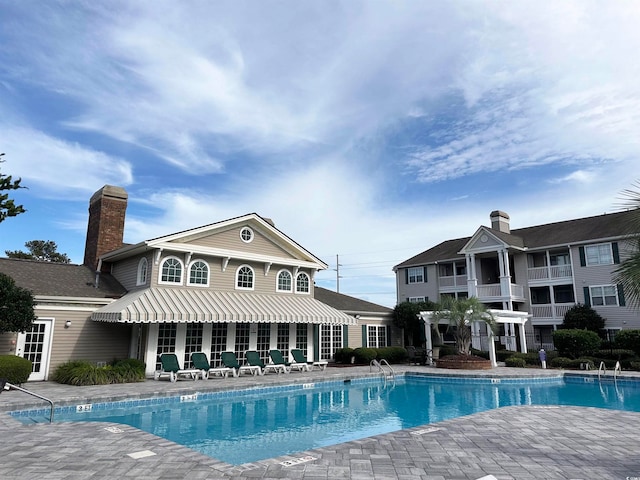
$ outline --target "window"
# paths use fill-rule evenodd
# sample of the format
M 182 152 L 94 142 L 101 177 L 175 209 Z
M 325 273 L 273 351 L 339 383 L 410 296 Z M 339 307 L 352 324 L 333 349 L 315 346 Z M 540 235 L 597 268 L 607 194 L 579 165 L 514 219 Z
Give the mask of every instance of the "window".
M 552 266 L 569 265 L 570 263 L 569 253 L 550 253 L 550 263 Z
M 618 306 L 618 294 L 616 285 L 605 285 L 601 286 L 593 286 L 589 287 L 591 302 L 591 306 Z
M 605 244 L 601 244 L 588 246 L 585 247 L 586 261 L 586 266 L 601 265 L 608 265 L 613 264 L 613 255 L 611 246 L 610 242 Z
M 551 299 L 550 290 L 548 286 L 542 287 L 530 287 L 531 297 L 531 303 L 534 305 L 543 305 L 551 303 Z
M 237 280 L 236 284 L 237 288 L 242 289 L 254 289 L 254 273 L 252 268 L 246 265 L 238 267 L 237 274 Z
M 191 265 L 189 272 L 189 285 L 196 285 L 209 286 L 209 269 L 207 263 L 201 260 L 195 260 Z
M 242 241 L 246 243 L 250 243 L 253 239 L 254 238 L 254 234 L 251 228 L 247 227 L 243 227 L 240 232 L 240 237 Z
M 305 273 L 299 273 L 296 278 L 296 292 L 299 293 L 309 293 L 310 283 L 309 276 Z
M 424 267 L 412 267 L 407 269 L 407 284 L 424 283 L 425 281 L 425 271 Z
M 175 283 L 182 284 L 182 264 L 180 260 L 174 257 L 169 257 L 165 259 L 162 265 L 160 283 Z
M 466 275 L 466 264 L 464 263 L 456 263 L 455 266 L 456 274 L 457 276 L 461 276 Z
M 332 358 L 338 348 L 342 348 L 342 341 L 343 329 L 341 325 L 328 325 L 322 324 L 320 330 L 320 360 L 328 360 Z
M 191 361 L 191 353 L 196 352 L 202 352 L 203 332 L 203 323 L 188 323 L 187 326 L 185 342 L 184 361 L 184 369 L 193 368 L 193 365 Z
M 575 299 L 573 285 L 558 285 L 553 287 L 554 294 L 554 298 L 556 303 L 575 303 Z
M 408 297 L 408 302 L 413 303 L 425 302 L 425 297 L 423 296 L 421 297 Z
M 160 355 L 164 353 L 175 353 L 177 325 L 174 323 L 158 323 L 157 357 L 156 370 L 161 369 Z
M 278 323 L 277 326 L 277 335 L 276 348 L 281 351 L 285 359 L 289 358 L 290 332 L 290 324 L 286 323 Z
M 367 347 L 372 348 L 381 348 L 387 346 L 387 327 L 383 325 L 367 325 Z
M 277 291 L 286 292 L 292 292 L 292 277 L 290 272 L 286 270 L 283 270 L 278 273 L 277 280 Z
M 228 324 L 226 323 L 212 323 L 211 346 L 211 351 L 210 362 L 213 367 L 217 367 L 221 366 L 220 353 L 227 350 Z
M 137 275 L 137 280 L 136 285 L 144 285 L 147 283 L 148 267 L 148 262 L 146 257 L 143 257 L 139 262 L 138 266 Z
M 454 274 L 454 264 L 452 263 L 442 263 L 444 264 L 439 264 L 439 275 L 440 277 L 444 277 L 453 276 Z

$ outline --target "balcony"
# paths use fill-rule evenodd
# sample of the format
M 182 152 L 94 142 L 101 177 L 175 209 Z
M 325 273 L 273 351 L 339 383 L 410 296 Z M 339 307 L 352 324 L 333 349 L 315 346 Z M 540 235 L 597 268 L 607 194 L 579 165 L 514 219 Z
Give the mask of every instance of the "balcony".
M 567 264 L 568 265 L 557 265 L 538 267 L 528 268 L 527 272 L 529 283 L 541 282 L 553 280 L 567 281 L 572 279 L 572 266 Z
M 454 291 L 463 289 L 466 290 L 467 288 L 467 275 L 457 275 L 455 276 L 439 276 L 438 279 L 440 291 Z
M 505 296 L 502 295 L 501 286 L 498 282 L 498 284 L 491 284 L 477 285 L 477 296 L 482 302 L 495 301 L 502 301 L 505 297 L 509 297 L 513 300 L 520 301 L 525 301 L 524 292 L 524 287 L 520 285 L 511 283 L 510 286 L 510 292 Z
M 534 320 L 539 320 L 543 319 L 548 320 L 563 320 L 566 313 L 569 309 L 575 306 L 574 302 L 570 303 L 554 304 L 536 304 L 531 306 Z

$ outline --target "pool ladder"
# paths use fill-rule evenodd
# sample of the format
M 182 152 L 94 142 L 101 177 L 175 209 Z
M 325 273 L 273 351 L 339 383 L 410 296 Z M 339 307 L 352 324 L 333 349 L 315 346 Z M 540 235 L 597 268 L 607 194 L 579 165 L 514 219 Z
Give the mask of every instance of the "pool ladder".
M 12 389 L 20 391 L 28 394 L 38 398 L 47 402 L 50 404 L 50 411 L 49 422 L 53 424 L 54 416 L 54 405 L 53 401 L 45 397 L 30 391 L 17 386 L 10 383 L 4 379 L 0 379 L 0 386 L 1 384 L 0 393 L 4 390 L 8 390 Z
M 370 363 L 370 372 L 372 367 L 377 367 L 379 372 L 383 373 L 385 380 L 390 379 L 395 382 L 395 372 L 386 359 L 381 359 L 380 361 L 373 359 Z
M 621 371 L 621 366 L 619 361 L 617 361 L 614 368 L 613 375 L 614 382 L 618 383 L 617 382 L 617 377 L 620 375 Z M 598 379 L 600 382 L 601 378 L 601 375 L 606 375 L 607 371 L 605 363 L 601 360 L 598 371 Z

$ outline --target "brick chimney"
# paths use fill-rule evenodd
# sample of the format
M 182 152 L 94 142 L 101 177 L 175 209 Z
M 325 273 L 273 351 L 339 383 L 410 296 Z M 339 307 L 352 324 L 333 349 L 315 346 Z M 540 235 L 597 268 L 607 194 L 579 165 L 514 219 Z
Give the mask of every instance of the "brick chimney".
M 491 228 L 499 231 L 505 233 L 510 233 L 510 226 L 509 222 L 510 218 L 508 214 L 502 211 L 496 210 L 491 212 L 490 216 L 491 222 Z
M 123 245 L 124 226 L 128 195 L 123 188 L 109 185 L 105 185 L 92 196 L 89 203 L 89 216 L 85 248 L 84 264 L 96 271 L 98 263 L 98 257 Z

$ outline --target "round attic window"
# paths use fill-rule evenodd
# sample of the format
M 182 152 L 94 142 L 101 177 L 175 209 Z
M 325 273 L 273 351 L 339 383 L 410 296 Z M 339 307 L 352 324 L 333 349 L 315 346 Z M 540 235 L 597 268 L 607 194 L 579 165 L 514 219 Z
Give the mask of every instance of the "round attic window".
M 248 227 L 243 227 L 240 232 L 240 236 L 243 242 L 248 243 L 252 241 L 254 236 L 254 234 L 252 230 Z

